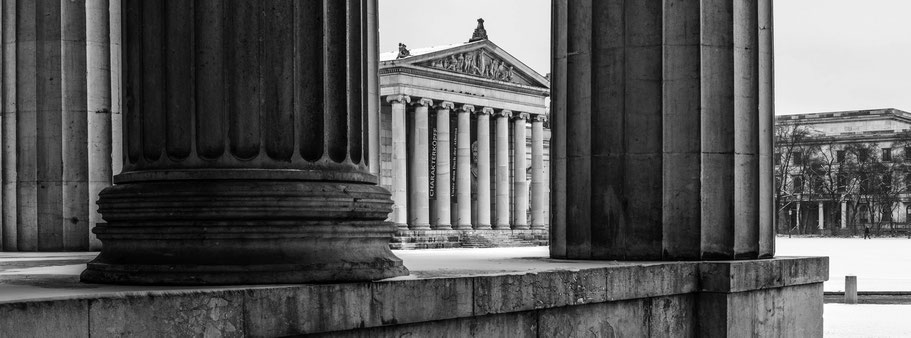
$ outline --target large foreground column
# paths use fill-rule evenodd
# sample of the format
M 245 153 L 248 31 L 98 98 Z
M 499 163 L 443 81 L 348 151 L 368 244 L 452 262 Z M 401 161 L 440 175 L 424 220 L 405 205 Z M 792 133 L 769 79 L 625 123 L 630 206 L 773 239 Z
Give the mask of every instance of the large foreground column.
M 553 58 L 553 180 L 554 185 L 551 254 L 558 258 L 642 260 L 693 259 L 753 259 L 773 256 L 774 210 L 771 206 L 772 100 L 772 68 L 771 1 L 695 1 L 633 2 L 584 0 L 576 1 L 555 0 L 554 5 Z
M 256 0 L 177 2 L 124 1 L 125 30 L 124 61 L 126 163 L 114 186 L 103 190 L 98 206 L 107 224 L 94 228 L 104 249 L 82 275 L 82 281 L 107 283 L 200 284 L 296 283 L 369 280 L 401 275 L 408 272 L 387 247 L 395 226 L 383 221 L 391 209 L 390 193 L 376 185 L 376 177 L 367 173 L 366 75 L 362 67 L 368 62 L 376 62 L 375 50 L 363 42 L 364 31 L 377 28 L 369 24 L 360 1 L 295 2 L 267 3 Z

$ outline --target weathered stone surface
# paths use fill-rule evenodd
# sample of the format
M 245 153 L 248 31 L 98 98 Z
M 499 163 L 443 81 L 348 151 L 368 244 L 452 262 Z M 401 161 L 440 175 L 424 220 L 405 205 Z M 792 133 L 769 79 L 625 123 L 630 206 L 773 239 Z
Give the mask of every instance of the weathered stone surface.
M 236 291 L 212 292 L 153 293 L 143 296 L 131 296 L 120 298 L 103 298 L 90 301 L 89 317 L 90 335 L 94 337 L 117 337 L 121 336 L 144 337 L 186 337 L 190 336 L 221 337 L 244 337 L 244 300 L 243 293 Z
M 399 325 L 329 333 L 314 335 L 316 337 L 538 337 L 537 314 L 533 312 L 521 312 L 487 316 L 480 316 L 414 324 Z
M 539 336 L 550 337 L 647 337 L 649 332 L 649 319 L 650 309 L 648 300 L 629 300 L 615 302 L 591 304 L 542 310 L 539 320 Z
M 89 324 L 86 320 L 89 316 L 89 300 L 85 299 L 70 300 L 42 301 L 15 303 L 0 303 L 0 337 L 89 337 Z
M 446 278 L 442 279 L 431 279 L 381 282 L 372 284 L 373 314 L 379 316 L 379 322 L 383 325 L 399 324 L 465 317 L 471 316 L 473 312 L 473 305 L 472 278 Z
M 795 258 L 784 257 L 767 260 L 734 261 L 716 262 L 704 262 L 699 265 L 700 285 L 700 291 L 719 292 L 737 292 L 804 284 L 819 283 L 828 280 L 828 257 L 809 257 Z
M 698 321 L 697 335 L 704 337 L 782 336 L 787 337 L 822 337 L 823 329 L 823 286 L 821 282 L 809 284 L 732 293 L 703 292 L 697 295 Z
M 372 289 L 370 284 L 358 283 L 334 284 L 246 290 L 245 294 L 244 317 L 247 336 L 268 337 L 320 332 L 347 330 L 359 327 L 370 327 L 382 325 L 373 305 Z

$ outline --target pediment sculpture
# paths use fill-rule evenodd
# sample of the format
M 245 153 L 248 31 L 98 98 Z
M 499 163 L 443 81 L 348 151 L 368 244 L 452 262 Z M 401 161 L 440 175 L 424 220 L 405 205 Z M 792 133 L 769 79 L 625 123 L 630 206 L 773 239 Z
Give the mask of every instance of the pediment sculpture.
M 454 54 L 430 62 L 430 67 L 471 75 L 477 76 L 489 79 L 509 82 L 513 81 L 515 71 L 513 66 L 483 50 L 472 51 Z

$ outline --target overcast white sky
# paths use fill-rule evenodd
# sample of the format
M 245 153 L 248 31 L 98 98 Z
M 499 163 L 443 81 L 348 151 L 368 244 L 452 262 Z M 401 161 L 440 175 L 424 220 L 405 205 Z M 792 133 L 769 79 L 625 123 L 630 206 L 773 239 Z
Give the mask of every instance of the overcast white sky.
M 892 107 L 911 112 L 911 22 L 911 0 L 775 0 L 776 114 Z M 550 15 L 550 0 L 380 0 L 380 51 L 394 51 L 400 41 L 412 48 L 451 44 L 468 41 L 476 25 L 476 19 L 482 17 L 491 40 L 542 74 L 549 72 Z

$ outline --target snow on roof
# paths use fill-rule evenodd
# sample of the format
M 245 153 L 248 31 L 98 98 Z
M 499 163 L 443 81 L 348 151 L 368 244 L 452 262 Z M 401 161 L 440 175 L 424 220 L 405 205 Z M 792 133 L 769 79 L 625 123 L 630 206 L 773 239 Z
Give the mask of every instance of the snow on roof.
M 438 46 L 410 49 L 410 57 L 422 55 L 457 47 L 469 44 L 470 43 L 458 43 L 456 44 L 442 45 Z M 395 51 L 380 53 L 380 61 L 390 61 L 395 60 L 398 55 L 398 50 Z

